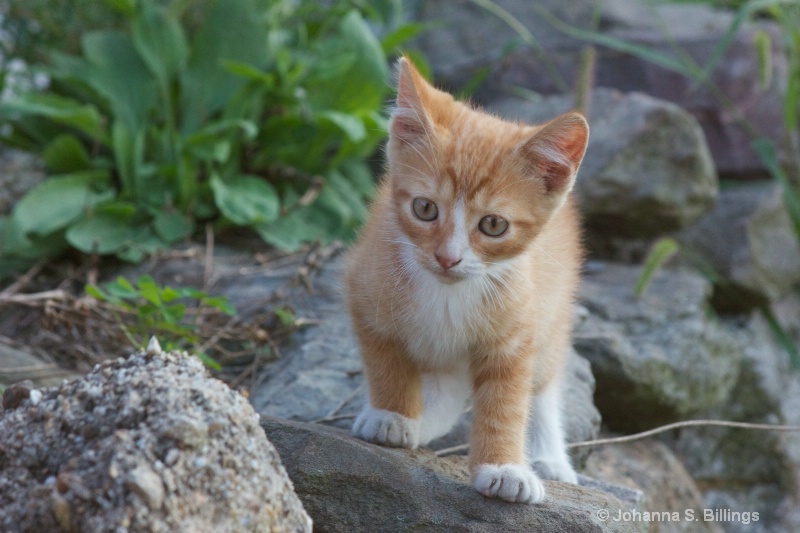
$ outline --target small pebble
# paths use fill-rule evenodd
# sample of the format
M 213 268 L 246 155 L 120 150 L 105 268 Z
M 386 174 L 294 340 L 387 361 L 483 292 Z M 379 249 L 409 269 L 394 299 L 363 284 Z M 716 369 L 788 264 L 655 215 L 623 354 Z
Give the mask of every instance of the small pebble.
M 13 409 L 17 407 L 24 401 L 29 398 L 34 387 L 33 383 L 29 379 L 13 384 L 6 388 L 3 394 L 3 409 Z

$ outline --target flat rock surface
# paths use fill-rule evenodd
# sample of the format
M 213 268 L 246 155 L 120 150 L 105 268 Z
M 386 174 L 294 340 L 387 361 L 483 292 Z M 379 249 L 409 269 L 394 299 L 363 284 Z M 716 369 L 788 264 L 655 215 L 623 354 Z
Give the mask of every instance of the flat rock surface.
M 297 492 L 315 523 L 315 531 L 324 532 L 462 531 L 475 532 L 622 532 L 645 531 L 643 524 L 600 520 L 604 509 L 612 516 L 635 507 L 639 491 L 617 488 L 617 494 L 629 498 L 626 502 L 602 490 L 557 482 L 545 481 L 547 496 L 545 501 L 537 505 L 512 504 L 485 498 L 468 485 L 468 475 L 464 457 L 437 458 L 428 451 L 409 451 L 381 447 L 357 440 L 342 430 L 263 416 L 262 423 L 269 438 L 279 451 Z

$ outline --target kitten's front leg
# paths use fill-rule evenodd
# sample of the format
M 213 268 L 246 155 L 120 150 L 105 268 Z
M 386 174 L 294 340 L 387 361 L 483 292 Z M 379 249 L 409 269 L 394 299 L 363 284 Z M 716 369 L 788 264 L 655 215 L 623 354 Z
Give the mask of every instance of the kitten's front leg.
M 415 448 L 419 445 L 420 422 L 423 407 L 421 374 L 417 366 L 408 356 L 403 346 L 395 341 L 380 339 L 368 334 L 360 334 L 359 338 L 369 391 L 368 402 L 353 424 L 353 434 L 363 440 L 393 447 Z
M 527 362 L 507 357 L 485 358 L 473 367 L 473 379 L 475 394 L 473 423 L 470 444 L 470 456 L 469 460 L 472 482 L 475 489 L 486 496 L 521 503 L 538 503 L 545 497 L 544 485 L 527 463 L 524 452 L 525 444 L 525 432 L 531 393 L 531 372 Z

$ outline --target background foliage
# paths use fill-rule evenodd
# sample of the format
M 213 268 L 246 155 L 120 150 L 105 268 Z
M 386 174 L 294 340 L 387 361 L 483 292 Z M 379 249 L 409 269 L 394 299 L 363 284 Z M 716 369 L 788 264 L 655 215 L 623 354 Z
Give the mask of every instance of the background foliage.
M 23 262 L 72 248 L 88 253 L 111 254 L 134 262 L 153 251 L 191 236 L 199 224 L 211 222 L 217 229 L 246 225 L 276 247 L 292 250 L 304 241 L 349 238 L 365 215 L 365 202 L 373 190 L 372 172 L 366 161 L 384 136 L 387 122 L 383 109 L 388 89 L 388 62 L 398 45 L 422 29 L 418 24 L 395 25 L 402 17 L 400 2 L 323 2 L 280 0 L 8 0 L 6 27 L 11 34 L 7 54 L 26 50 L 22 57 L 30 61 L 45 60 L 41 67 L 52 80 L 46 91 L 25 91 L 0 104 L 0 142 L 42 154 L 50 177 L 22 199 L 9 217 L 0 219 L 0 255 Z

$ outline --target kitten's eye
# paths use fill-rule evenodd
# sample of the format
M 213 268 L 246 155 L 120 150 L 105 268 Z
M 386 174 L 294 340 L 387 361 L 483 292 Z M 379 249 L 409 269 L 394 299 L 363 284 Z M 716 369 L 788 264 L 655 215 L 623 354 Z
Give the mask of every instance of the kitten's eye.
M 434 221 L 438 216 L 438 209 L 435 203 L 428 199 L 419 197 L 414 199 L 412 205 L 415 215 L 420 219 L 424 221 Z
M 480 231 L 489 236 L 494 237 L 498 237 L 505 233 L 509 225 L 505 219 L 494 215 L 487 215 L 480 220 L 479 227 Z

